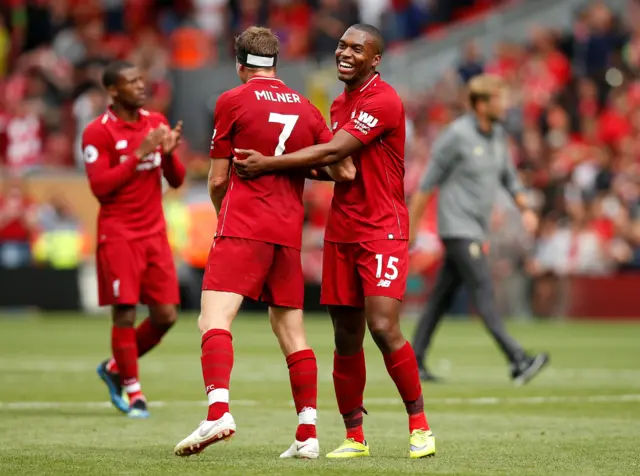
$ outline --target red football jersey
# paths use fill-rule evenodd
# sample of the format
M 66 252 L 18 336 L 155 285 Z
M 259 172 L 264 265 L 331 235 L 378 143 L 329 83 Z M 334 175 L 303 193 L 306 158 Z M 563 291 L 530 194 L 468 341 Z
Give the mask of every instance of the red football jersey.
M 83 130 L 82 145 L 86 172 L 93 192 L 100 202 L 100 209 L 98 217 L 98 242 L 120 239 L 130 240 L 147 236 L 163 231 L 166 227 L 162 206 L 162 178 L 163 174 L 172 187 L 179 187 L 184 180 L 185 168 L 174 154 L 170 156 L 163 156 L 160 148 L 139 162 L 134 153 L 150 130 L 169 122 L 163 115 L 146 111 L 141 109 L 138 122 L 127 122 L 117 117 L 109 108 L 104 114 L 93 121 Z
M 288 87 L 280 79 L 257 76 L 246 83 L 222 94 L 217 101 L 214 116 L 214 128 L 211 146 L 210 157 L 216 159 L 233 157 L 233 149 L 253 149 L 267 156 L 277 156 L 313 145 L 330 141 L 332 136 L 321 113 L 307 99 Z M 217 236 L 228 236 L 256 240 L 300 249 L 304 216 L 304 209 L 302 199 L 305 178 L 301 172 L 280 173 L 268 174 L 252 180 L 239 179 L 232 167 L 227 192 L 222 204 L 218 219 Z
M 352 156 L 357 172 L 355 181 L 336 183 L 325 238 L 326 242 L 349 243 L 388 239 L 408 240 L 409 220 L 404 191 L 405 114 L 401 99 L 393 88 L 377 74 L 359 90 L 350 93 L 344 92 L 333 102 L 331 109 L 331 119 L 333 130 L 342 129 L 351 134 L 363 143 L 364 147 Z

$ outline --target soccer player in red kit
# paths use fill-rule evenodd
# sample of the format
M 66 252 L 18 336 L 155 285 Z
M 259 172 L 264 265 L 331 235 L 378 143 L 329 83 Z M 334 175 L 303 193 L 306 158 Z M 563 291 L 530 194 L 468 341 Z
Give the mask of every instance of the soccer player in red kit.
M 331 109 L 331 121 L 335 136 L 332 141 L 277 157 L 265 157 L 258 151 L 238 149 L 234 163 L 237 173 L 246 178 L 297 167 L 325 166 L 351 156 L 357 172 L 354 182 L 336 184 L 325 239 L 321 302 L 328 305 L 335 329 L 334 382 L 339 410 L 346 426 L 347 440 L 327 456 L 331 458 L 369 456 L 369 448 L 363 433 L 363 396 L 366 377 L 363 343 L 366 326 L 383 355 L 387 370 L 395 383 L 409 415 L 410 458 L 418 458 L 435 455 L 435 440 L 426 420 L 417 364 L 411 346 L 403 336 L 400 327 L 400 312 L 408 271 L 408 212 L 405 204 L 404 185 L 405 114 L 401 100 L 393 88 L 375 72 L 383 51 L 383 42 L 379 32 L 374 26 L 359 24 L 349 28 L 339 41 L 336 58 L 339 79 L 345 83 L 345 90 L 334 102 Z
M 100 305 L 111 305 L 113 322 L 111 342 L 113 357 L 100 364 L 96 372 L 109 388 L 111 401 L 118 409 L 134 418 L 149 417 L 146 400 L 141 389 L 138 373 L 138 358 L 153 349 L 176 321 L 179 301 L 178 280 L 168 239 L 162 205 L 162 181 L 163 175 L 171 187 L 178 188 L 184 181 L 185 169 L 174 152 L 180 138 L 181 124 L 171 131 L 165 116 L 141 109 L 145 99 L 145 84 L 139 69 L 129 63 L 117 61 L 107 66 L 103 75 L 103 84 L 112 99 L 112 104 L 106 112 L 87 126 L 82 137 L 84 161 L 91 189 L 100 204 L 97 235 L 97 262 Z M 149 317 L 135 328 L 136 305 L 140 302 L 149 306 Z M 122 397 L 123 389 L 128 396 L 129 403 Z
M 268 303 L 270 321 L 288 365 L 293 398 L 299 422 L 293 445 L 282 454 L 281 458 L 318 458 L 319 448 L 316 432 L 317 368 L 315 355 L 307 343 L 303 323 L 304 284 L 300 253 L 304 212 L 302 198 L 305 174 L 276 173 L 251 181 L 240 180 L 230 166 L 234 148 L 254 147 L 266 154 L 280 155 L 289 150 L 295 151 L 311 145 L 330 141 L 332 137 L 320 112 L 306 99 L 285 85 L 276 75 L 276 64 L 279 47 L 278 39 L 268 28 L 250 27 L 236 39 L 237 72 L 243 84 L 221 95 L 216 104 L 210 157 L 209 192 L 218 215 L 218 226 L 205 271 L 199 325 L 202 336 L 202 370 L 209 406 L 207 417 L 193 433 L 176 445 L 175 453 L 182 457 L 200 452 L 210 445 L 233 435 L 237 427 L 229 409 L 229 385 L 234 355 L 232 343 L 231 325 L 245 297 Z M 350 169 L 343 178 L 352 179 L 355 169 L 349 160 Z

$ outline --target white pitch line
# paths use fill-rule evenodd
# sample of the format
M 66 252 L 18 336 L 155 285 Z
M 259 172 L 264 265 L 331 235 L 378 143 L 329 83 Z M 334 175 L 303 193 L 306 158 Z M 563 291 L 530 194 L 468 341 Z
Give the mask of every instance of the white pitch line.
M 640 402 L 640 394 L 626 394 L 622 395 L 565 396 L 515 397 L 443 398 L 425 399 L 425 405 L 441 405 L 473 406 L 515 404 L 536 405 L 554 403 L 607 403 Z M 24 410 L 55 409 L 109 409 L 113 406 L 108 402 L 61 402 L 27 401 L 25 402 L 0 402 L 0 410 Z M 152 401 L 148 403 L 151 408 L 156 408 L 177 406 L 188 407 L 203 407 L 207 405 L 207 401 Z M 400 406 L 402 402 L 398 399 L 384 398 L 365 399 L 365 405 L 385 405 Z M 266 403 L 253 400 L 232 400 L 231 404 L 239 406 L 254 406 L 262 405 Z M 318 405 L 323 406 L 335 405 L 335 400 L 320 400 Z

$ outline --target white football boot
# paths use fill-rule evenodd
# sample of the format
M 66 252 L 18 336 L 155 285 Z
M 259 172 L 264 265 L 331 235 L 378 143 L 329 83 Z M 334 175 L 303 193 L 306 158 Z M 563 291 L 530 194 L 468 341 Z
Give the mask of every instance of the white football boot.
M 280 458 L 315 459 L 319 457 L 319 452 L 320 452 L 318 439 L 314 438 L 310 438 L 303 442 L 301 442 L 296 440 L 290 447 L 290 448 L 280 455 Z
M 178 456 L 188 456 L 200 453 L 209 446 L 220 441 L 227 441 L 233 436 L 236 430 L 236 425 L 231 413 L 225 413 L 220 419 L 213 421 L 202 421 L 196 430 L 175 446 L 174 453 Z

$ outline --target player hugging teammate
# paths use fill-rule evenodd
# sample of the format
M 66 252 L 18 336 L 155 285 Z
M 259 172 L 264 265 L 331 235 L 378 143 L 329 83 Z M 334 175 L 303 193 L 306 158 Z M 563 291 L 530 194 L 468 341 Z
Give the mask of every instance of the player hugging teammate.
M 319 446 L 316 433 L 317 368 L 315 356 L 306 341 L 303 322 L 304 283 L 300 253 L 304 212 L 302 199 L 305 173 L 273 173 L 250 181 L 241 180 L 232 166 L 233 148 L 254 147 L 267 155 L 277 155 L 330 141 L 332 137 L 320 112 L 306 99 L 275 76 L 279 43 L 272 31 L 252 26 L 238 37 L 236 43 L 237 70 L 241 85 L 221 95 L 216 105 L 210 155 L 209 192 L 218 215 L 218 226 L 203 279 L 202 303 L 199 325 L 202 336 L 202 370 L 209 407 L 206 419 L 174 449 L 177 455 L 186 456 L 200 452 L 210 445 L 233 435 L 237 427 L 229 409 L 229 386 L 234 357 L 231 326 L 245 297 L 268 303 L 270 321 L 288 366 L 293 397 L 299 420 L 294 443 L 280 457 L 318 458 Z M 355 170 L 349 160 L 326 171 L 338 180 L 352 180 Z
M 300 150 L 274 154 L 264 148 L 253 150 L 234 144 L 238 158 L 234 162 L 237 173 L 245 179 L 260 176 L 259 180 L 288 171 L 292 174 L 310 167 L 330 166 L 351 157 L 356 169 L 355 180 L 336 184 L 325 237 L 321 302 L 328 306 L 335 330 L 334 383 L 338 406 L 346 427 L 346 440 L 327 456 L 331 458 L 350 458 L 370 455 L 363 431 L 363 399 L 366 377 L 363 341 L 367 326 L 383 356 L 386 367 L 405 405 L 409 418 L 409 452 L 411 459 L 435 455 L 435 440 L 426 420 L 417 363 L 411 346 L 403 336 L 400 327 L 401 301 L 405 291 L 409 260 L 408 246 L 409 224 L 403 184 L 404 172 L 405 122 L 404 107 L 398 93 L 375 72 L 383 54 L 383 42 L 379 30 L 369 25 L 357 24 L 348 29 L 339 41 L 336 53 L 337 76 L 345 85 L 345 90 L 331 106 L 331 123 L 335 134 L 331 141 Z

